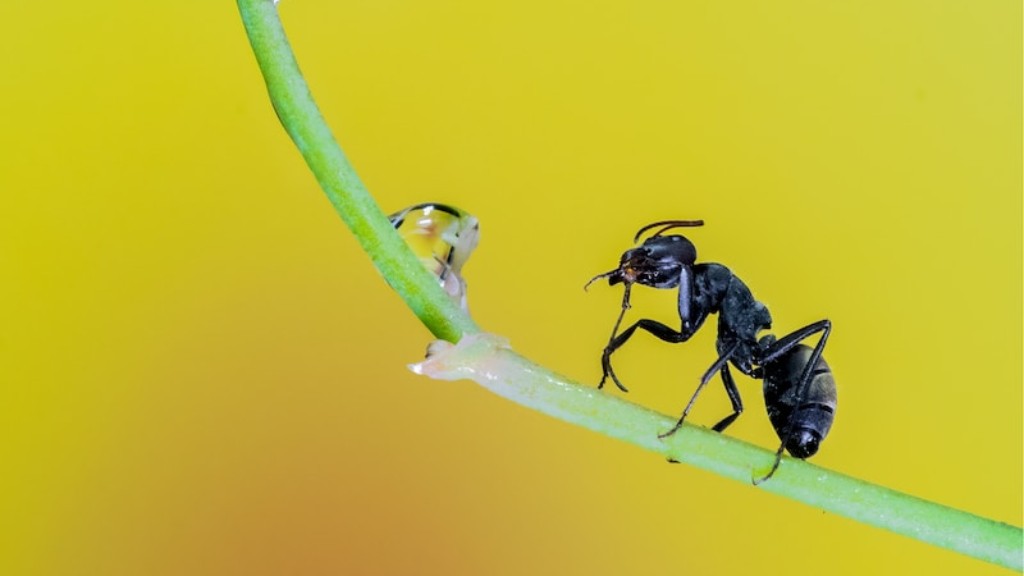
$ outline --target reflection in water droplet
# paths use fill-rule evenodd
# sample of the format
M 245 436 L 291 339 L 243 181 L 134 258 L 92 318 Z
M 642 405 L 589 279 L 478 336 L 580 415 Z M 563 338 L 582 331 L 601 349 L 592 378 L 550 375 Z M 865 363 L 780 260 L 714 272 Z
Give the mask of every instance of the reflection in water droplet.
M 453 206 L 437 203 L 422 203 L 408 207 L 389 216 L 389 220 L 427 269 L 433 272 L 446 292 L 461 305 L 462 309 L 467 309 L 466 296 L 466 283 L 462 275 L 462 268 L 477 245 L 479 237 L 479 223 L 475 216 Z

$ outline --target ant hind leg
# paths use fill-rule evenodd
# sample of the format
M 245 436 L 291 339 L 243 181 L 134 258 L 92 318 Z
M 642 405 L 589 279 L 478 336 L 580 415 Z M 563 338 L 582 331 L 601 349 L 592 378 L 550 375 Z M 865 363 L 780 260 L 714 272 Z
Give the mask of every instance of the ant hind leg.
M 806 396 L 814 367 L 822 356 L 823 350 L 831 331 L 831 322 L 827 318 L 799 329 L 777 340 L 766 349 L 758 363 L 763 366 L 776 360 L 796 346 L 803 340 L 816 333 L 821 333 L 819 340 L 815 346 L 809 359 L 801 374 L 797 390 L 795 406 L 799 408 Z M 772 467 L 764 477 L 754 479 L 752 484 L 757 485 L 772 477 L 781 464 L 782 455 L 789 441 L 793 430 L 792 421 L 790 421 L 781 435 L 782 441 L 776 452 Z

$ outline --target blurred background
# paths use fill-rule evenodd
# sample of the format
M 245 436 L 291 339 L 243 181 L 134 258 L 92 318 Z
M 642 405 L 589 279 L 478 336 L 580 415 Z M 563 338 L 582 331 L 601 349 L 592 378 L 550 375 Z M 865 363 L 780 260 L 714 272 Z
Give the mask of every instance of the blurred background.
M 420 358 L 431 337 L 387 287 L 323 196 L 273 114 L 233 2 L 93 3 L 59 1 L 0 4 L 0 104 L 5 113 L 0 164 L 0 573 L 41 575 L 370 574 L 805 574 L 1006 573 L 997 568 L 763 493 L 522 409 L 469 383 L 428 381 L 405 368 Z M 501 3 L 283 0 L 283 19 L 318 102 L 362 178 L 387 212 L 427 199 L 452 203 L 479 216 L 481 245 L 465 269 L 472 311 L 483 328 L 507 336 L 518 351 L 581 382 L 598 383 L 599 357 L 618 311 L 621 289 L 583 283 L 615 266 L 637 228 L 656 219 L 703 218 L 708 225 L 689 234 L 703 259 L 728 265 L 772 311 L 778 335 L 827 316 L 836 326 L 825 353 L 840 386 L 836 425 L 814 463 L 1014 525 L 1022 523 L 1022 80 L 1020 3 L 897 3 L 533 2 Z M 641 334 L 615 357 L 631 400 L 676 415 L 715 356 L 713 322 L 692 342 L 673 346 Z M 748 409 L 728 433 L 771 449 L 776 446 L 756 381 L 738 381 Z M 630 317 L 676 322 L 673 292 L 637 289 Z M 709 426 L 729 411 L 717 384 L 702 397 L 691 421 Z

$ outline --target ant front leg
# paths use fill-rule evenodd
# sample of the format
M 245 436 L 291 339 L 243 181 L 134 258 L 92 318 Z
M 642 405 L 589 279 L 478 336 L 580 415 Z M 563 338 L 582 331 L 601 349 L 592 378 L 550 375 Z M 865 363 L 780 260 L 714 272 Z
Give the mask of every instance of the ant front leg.
M 671 343 L 679 343 L 687 340 L 692 336 L 692 332 L 688 333 L 676 330 L 655 320 L 641 319 L 616 336 L 614 335 L 604 350 L 602 357 L 602 366 L 604 374 L 598 388 L 602 388 L 607 377 L 610 376 L 617 387 L 624 391 L 628 391 L 621 383 L 615 374 L 610 361 L 611 355 L 631 338 L 637 329 L 642 329 L 662 340 Z
M 598 389 L 602 389 L 608 377 L 611 376 L 613 381 L 621 391 L 628 392 L 615 375 L 610 363 L 610 354 L 622 343 L 615 345 L 617 333 L 626 312 L 631 307 L 630 303 L 631 283 L 626 283 L 624 287 L 624 292 L 620 314 L 617 319 L 608 343 L 605 348 L 602 355 L 602 367 L 603 373 L 602 378 L 598 385 Z M 632 329 L 626 331 L 631 335 Z
M 618 330 L 625 313 L 630 308 L 629 299 L 632 282 L 625 283 L 625 290 L 621 311 L 609 341 L 602 354 L 602 364 L 603 376 L 597 388 L 602 389 L 609 375 L 620 390 L 628 393 L 628 389 L 620 382 L 612 367 L 610 359 L 612 354 L 629 340 L 637 329 L 642 329 L 662 340 L 671 343 L 679 343 L 690 339 L 702 323 L 706 313 L 700 315 L 697 321 L 693 320 L 692 303 L 692 272 L 687 265 L 680 270 L 678 283 L 680 290 L 678 300 L 678 311 L 681 322 L 681 329 L 677 331 L 666 325 L 650 319 L 641 319 L 618 335 Z

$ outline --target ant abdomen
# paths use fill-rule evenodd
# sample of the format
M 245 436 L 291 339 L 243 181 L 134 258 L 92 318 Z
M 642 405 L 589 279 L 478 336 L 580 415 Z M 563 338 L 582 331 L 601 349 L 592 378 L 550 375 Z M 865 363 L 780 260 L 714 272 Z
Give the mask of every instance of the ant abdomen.
M 802 375 L 813 353 L 812 347 L 799 344 L 765 366 L 763 388 L 766 407 L 770 421 L 789 453 L 798 458 L 806 458 L 816 454 L 819 445 L 826 437 L 833 423 L 837 399 L 836 385 L 830 368 L 823 358 L 819 357 L 806 382 L 804 391 L 799 390 Z

